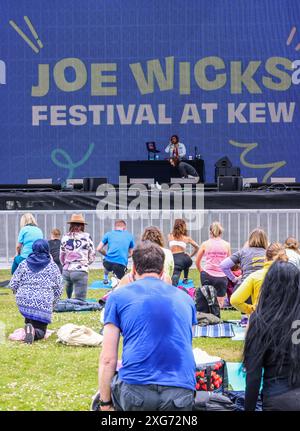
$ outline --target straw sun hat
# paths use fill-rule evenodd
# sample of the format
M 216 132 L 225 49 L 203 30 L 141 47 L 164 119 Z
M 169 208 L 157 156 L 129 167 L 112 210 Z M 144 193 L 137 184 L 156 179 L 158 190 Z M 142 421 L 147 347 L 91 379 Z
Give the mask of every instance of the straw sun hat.
M 85 224 L 85 225 L 88 223 L 86 223 L 82 214 L 72 214 L 71 218 L 70 219 L 67 223 L 70 224 L 70 223 Z

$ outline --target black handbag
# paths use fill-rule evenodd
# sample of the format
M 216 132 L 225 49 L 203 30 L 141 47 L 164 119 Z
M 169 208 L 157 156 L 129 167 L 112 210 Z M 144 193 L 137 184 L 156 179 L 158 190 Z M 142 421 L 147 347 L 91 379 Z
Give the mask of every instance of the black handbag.
M 215 288 L 213 286 L 209 285 L 204 285 L 196 290 L 196 309 L 198 312 L 209 313 L 214 315 L 220 318 L 221 312 L 220 314 L 220 309 Z

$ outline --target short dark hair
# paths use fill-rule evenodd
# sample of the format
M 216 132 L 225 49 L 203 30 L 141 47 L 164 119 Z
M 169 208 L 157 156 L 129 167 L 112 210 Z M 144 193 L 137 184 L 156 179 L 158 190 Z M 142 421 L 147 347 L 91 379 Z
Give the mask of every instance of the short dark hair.
M 117 226 L 122 225 L 126 227 L 126 223 L 125 220 L 119 219 L 117 220 L 116 220 L 114 225 Z
M 175 138 L 178 144 L 179 140 L 179 139 L 178 135 L 175 135 L 175 134 L 171 136 L 170 140 L 172 140 L 172 138 Z
M 163 270 L 165 257 L 164 251 L 157 245 L 149 241 L 143 241 L 139 243 L 133 251 L 132 257 L 135 268 L 138 274 L 141 275 L 148 273 L 152 273 L 161 274 Z

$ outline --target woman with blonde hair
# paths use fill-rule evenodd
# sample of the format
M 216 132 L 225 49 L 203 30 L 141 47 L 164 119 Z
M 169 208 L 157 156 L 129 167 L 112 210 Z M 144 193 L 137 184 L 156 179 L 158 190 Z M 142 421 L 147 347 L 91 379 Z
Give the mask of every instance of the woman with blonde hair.
M 290 237 L 288 238 L 287 238 L 284 244 L 285 249 L 289 262 L 293 264 L 299 269 L 300 269 L 300 259 L 299 244 L 295 237 Z
M 39 227 L 38 228 L 37 222 L 34 216 L 30 213 L 27 213 L 21 216 L 20 223 L 20 230 L 16 246 L 16 255 L 14 259 L 11 271 L 12 275 L 16 270 L 19 264 L 29 256 L 33 251 L 32 246 L 35 241 L 39 239 L 43 239 L 43 233 Z
M 228 279 L 220 267 L 220 263 L 231 254 L 230 244 L 222 239 L 223 229 L 222 225 L 217 220 L 211 224 L 209 229 L 210 237 L 208 240 L 202 243 L 198 252 L 196 259 L 196 266 L 200 272 L 201 282 L 202 286 L 207 285 L 211 285 L 215 288 L 219 304 L 222 309 L 227 290 Z M 201 262 L 204 256 L 205 258 L 205 265 L 202 269 Z
M 189 269 L 192 265 L 192 257 L 199 251 L 199 246 L 188 234 L 187 228 L 185 220 L 181 219 L 176 219 L 174 223 L 173 230 L 168 236 L 169 246 L 174 258 L 174 272 L 172 278 L 172 284 L 177 286 L 180 278 L 181 272 L 184 271 L 184 277 L 183 282 L 187 282 L 188 278 Z M 186 249 L 189 243 L 193 248 L 192 254 L 187 254 Z
M 266 234 L 264 230 L 260 228 L 256 228 L 250 233 L 249 238 L 244 247 L 240 250 L 234 253 L 229 257 L 228 257 L 220 263 L 220 268 L 229 279 L 236 285 L 234 290 L 252 273 L 258 270 L 262 269 L 265 261 L 266 251 L 268 247 L 268 239 Z M 241 277 L 237 277 L 232 273 L 231 268 L 237 264 L 240 264 L 242 273 Z
M 235 291 L 232 295 L 230 299 L 231 305 L 241 312 L 246 314 L 251 315 L 256 308 L 259 298 L 260 290 L 266 275 L 271 266 L 274 262 L 279 260 L 286 262 L 288 261 L 288 257 L 284 248 L 281 243 L 275 242 L 270 244 L 266 251 L 266 260 L 263 266 L 263 268 L 254 272 L 247 277 Z M 251 298 L 251 305 L 246 302 L 250 296 Z

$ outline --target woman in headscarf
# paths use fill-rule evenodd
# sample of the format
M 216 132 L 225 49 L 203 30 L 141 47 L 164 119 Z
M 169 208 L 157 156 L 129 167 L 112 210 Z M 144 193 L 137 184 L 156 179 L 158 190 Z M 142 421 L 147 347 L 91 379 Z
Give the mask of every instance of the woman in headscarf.
M 54 304 L 59 300 L 63 287 L 62 277 L 59 270 L 50 255 L 48 242 L 42 239 L 34 241 L 32 246 L 33 252 L 29 255 L 27 259 L 20 263 L 10 282 L 10 286 L 12 290 L 16 295 L 16 302 L 20 312 L 25 319 L 25 343 L 32 344 L 34 340 L 39 340 L 45 337 L 47 326 L 51 321 Z

